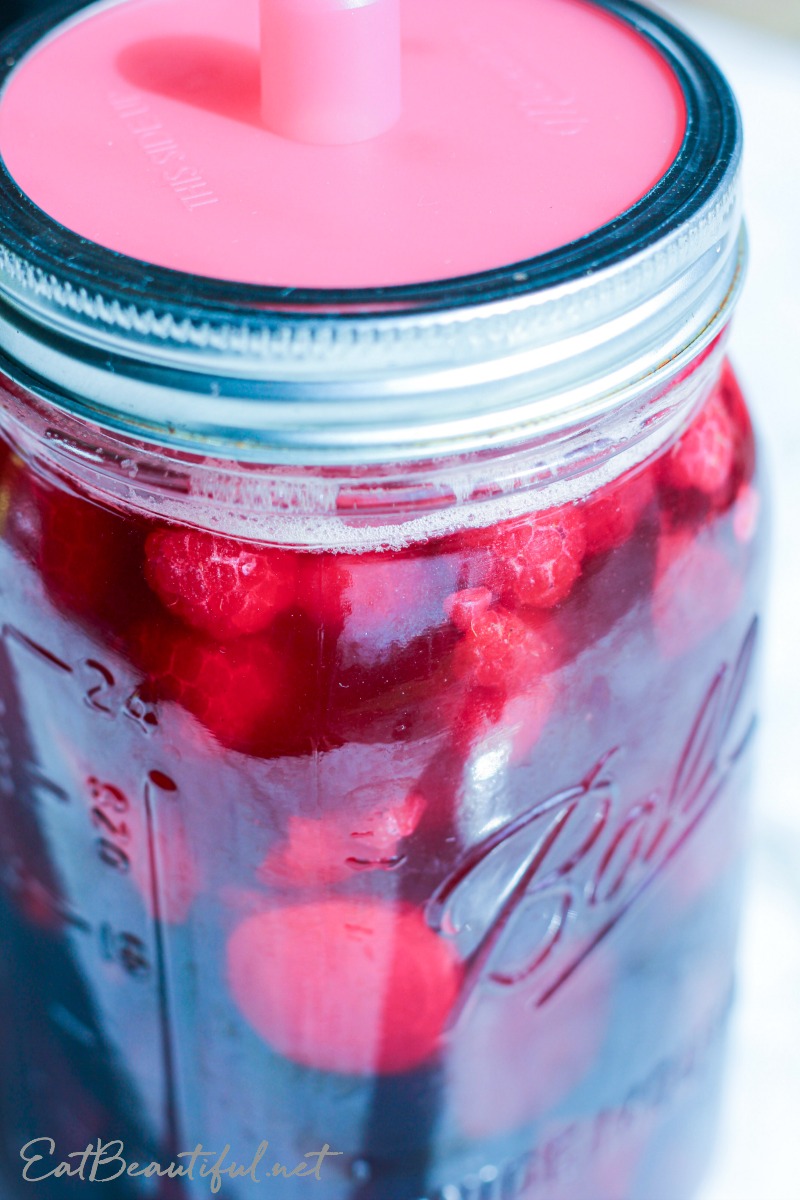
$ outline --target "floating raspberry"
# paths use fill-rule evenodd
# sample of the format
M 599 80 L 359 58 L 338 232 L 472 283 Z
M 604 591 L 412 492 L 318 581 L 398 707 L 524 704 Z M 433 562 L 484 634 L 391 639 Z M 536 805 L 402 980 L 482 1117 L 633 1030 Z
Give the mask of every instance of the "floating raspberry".
M 390 869 L 399 862 L 401 843 L 415 831 L 425 808 L 425 799 L 412 789 L 399 803 L 393 804 L 388 796 L 384 805 L 375 795 L 376 788 L 367 785 L 347 797 L 353 804 L 338 812 L 325 814 L 316 818 L 289 816 L 287 840 L 269 853 L 259 872 L 261 879 L 270 884 L 287 887 L 301 887 L 338 882 L 352 877 L 357 870 Z M 368 795 L 368 806 L 360 813 L 359 792 Z
M 498 737 L 508 744 L 511 764 L 527 761 L 544 728 L 555 701 L 555 688 L 550 675 L 559 662 L 559 642 L 551 618 L 544 614 L 537 614 L 537 624 L 532 624 L 502 609 L 484 609 L 485 597 L 476 589 L 451 598 L 447 605 L 465 635 L 453 655 L 453 670 L 468 691 L 452 727 L 455 740 L 471 755 L 480 754 L 483 744 L 498 748 Z
M 575 505 L 566 505 L 531 517 L 525 521 L 496 529 L 494 540 L 495 558 L 506 587 L 520 604 L 537 608 L 551 608 L 562 602 L 570 593 L 579 576 L 586 547 L 586 535 L 581 511 Z
M 599 489 L 585 504 L 582 509 L 587 543 L 587 553 L 600 554 L 619 547 L 630 538 L 654 495 L 654 480 L 650 470 L 646 469 Z
M 227 975 L 232 997 L 250 1024 L 272 1047 L 292 1060 L 315 1069 L 355 1075 L 390 1074 L 413 1070 L 437 1053 L 443 1028 L 458 991 L 461 970 L 450 945 L 430 930 L 420 912 L 411 906 L 336 899 L 264 911 L 243 921 L 228 940 Z
M 676 488 L 694 488 L 712 497 L 724 487 L 733 468 L 736 454 L 736 430 L 719 390 L 715 390 L 690 427 L 662 462 L 662 479 Z
M 493 593 L 486 587 L 465 589 L 446 597 L 444 608 L 446 613 L 454 625 L 463 632 L 468 632 L 474 620 L 480 618 L 491 608 L 494 598 Z
M 508 695 L 529 688 L 552 667 L 554 655 L 553 633 L 546 622 L 537 628 L 502 608 L 481 610 L 482 601 L 476 603 L 470 598 L 463 602 L 453 601 L 450 606 L 457 620 L 465 627 L 463 639 L 454 651 L 453 666 L 455 673 L 474 687 L 500 689 Z
M 652 598 L 652 611 L 659 647 L 666 658 L 677 657 L 698 646 L 737 611 L 743 592 L 743 580 L 722 549 L 706 540 L 702 533 L 681 530 L 675 533 L 663 531 L 659 540 Z
M 292 656 L 259 635 L 219 644 L 186 630 L 176 623 L 151 623 L 139 626 L 131 640 L 133 658 L 145 668 L 153 697 L 177 702 L 196 717 L 225 748 L 260 757 L 304 752 L 311 749 L 311 740 L 304 735 L 307 725 L 299 698 L 299 682 Z
M 278 613 L 290 606 L 296 595 L 296 556 L 289 551 L 256 546 L 217 535 L 190 529 L 159 529 L 149 535 L 146 542 L 146 579 L 167 609 L 193 627 L 221 641 L 266 630 Z

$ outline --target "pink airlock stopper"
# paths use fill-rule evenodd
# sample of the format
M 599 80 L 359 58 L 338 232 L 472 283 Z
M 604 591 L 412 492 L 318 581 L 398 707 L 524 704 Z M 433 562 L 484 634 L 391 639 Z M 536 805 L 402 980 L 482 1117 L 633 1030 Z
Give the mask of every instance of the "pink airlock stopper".
M 399 0 L 260 0 L 262 112 L 266 126 L 274 133 L 297 141 L 319 144 L 345 144 L 363 141 L 384 133 L 395 124 L 401 113 L 401 44 Z

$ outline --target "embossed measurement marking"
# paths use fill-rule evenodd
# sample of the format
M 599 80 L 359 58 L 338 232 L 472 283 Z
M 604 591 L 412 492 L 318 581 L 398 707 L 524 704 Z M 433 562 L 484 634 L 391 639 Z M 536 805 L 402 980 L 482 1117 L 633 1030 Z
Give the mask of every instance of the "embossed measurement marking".
M 129 690 L 128 686 L 118 683 L 112 671 L 93 657 L 82 658 L 72 665 L 68 663 L 14 626 L 7 624 L 2 629 L 2 637 L 7 642 L 13 642 L 30 652 L 39 660 L 49 665 L 61 674 L 73 678 L 84 703 L 95 712 L 113 719 L 120 715 L 127 717 L 144 733 L 151 734 L 158 725 L 156 706 L 143 698 L 141 685 Z
M 73 666 L 16 627 L 7 624 L 2 629 L 3 642 L 21 647 L 38 661 L 76 682 L 83 701 L 91 710 L 103 716 L 114 718 L 123 715 L 131 719 L 142 732 L 149 734 L 158 723 L 152 706 L 140 701 L 138 691 L 120 687 L 110 669 L 94 658 L 82 658 Z M 12 865 L 7 864 L 3 874 L 13 892 L 34 882 L 39 900 L 46 904 L 56 916 L 78 931 L 98 938 L 101 955 L 107 961 L 116 963 L 132 978 L 145 979 L 153 972 L 149 951 L 144 940 L 130 930 L 117 929 L 108 921 L 102 921 L 97 927 L 53 894 L 44 882 L 16 876 Z M 88 780 L 90 821 L 97 833 L 95 844 L 98 858 L 105 866 L 124 875 L 129 873 L 132 835 L 130 802 L 120 787 L 92 776 Z M 23 773 L 26 790 L 34 797 L 69 805 L 71 798 L 66 790 L 45 775 L 37 763 L 16 757 L 16 768 Z M 11 765 L 15 760 L 5 734 L 0 731 L 0 789 L 15 787 Z M 153 771 L 148 778 L 158 780 L 165 791 L 174 790 L 176 786 L 163 772 Z

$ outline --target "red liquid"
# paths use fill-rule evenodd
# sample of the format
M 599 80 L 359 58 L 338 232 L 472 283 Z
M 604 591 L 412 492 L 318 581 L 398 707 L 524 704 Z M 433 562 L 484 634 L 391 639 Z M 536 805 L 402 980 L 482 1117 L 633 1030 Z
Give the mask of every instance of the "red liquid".
M 731 981 L 762 555 L 752 429 L 730 370 L 677 444 L 581 503 L 383 553 L 319 554 L 250 543 L 101 507 L 46 480 L 9 451 L 3 463 L 2 848 L 7 917 L 0 1066 L 16 1097 L 2 1116 L 11 1189 L 19 1178 L 19 1146 L 46 1134 L 64 1155 L 99 1137 L 124 1139 L 128 1158 L 165 1163 L 198 1143 L 248 1165 L 260 1141 L 270 1139 L 260 1177 L 327 1144 L 342 1154 L 321 1164 L 324 1195 L 414 1199 L 451 1184 L 488 1195 L 507 1186 L 530 1200 L 672 1200 L 689 1197 L 705 1159 Z M 118 1196 L 180 1195 L 132 1180 L 118 1183 Z M 222 1196 L 249 1196 L 251 1179 L 224 1179 Z M 287 1197 L 310 1186 L 296 1177 L 276 1181 Z

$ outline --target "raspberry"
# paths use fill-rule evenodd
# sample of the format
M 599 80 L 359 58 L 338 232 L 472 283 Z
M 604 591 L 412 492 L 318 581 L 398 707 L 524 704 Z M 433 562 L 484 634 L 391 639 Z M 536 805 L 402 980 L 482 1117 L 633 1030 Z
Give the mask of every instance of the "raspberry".
M 264 911 L 243 921 L 230 936 L 227 951 L 227 977 L 233 999 L 256 1032 L 276 1050 L 297 1063 L 316 1069 L 354 1075 L 402 1073 L 420 1066 L 436 1053 L 447 1017 L 456 997 L 461 972 L 452 947 L 428 928 L 420 911 L 406 904 L 392 906 L 371 901 L 335 899 Z
M 658 642 L 663 655 L 668 658 L 677 657 L 700 645 L 736 612 L 743 594 L 743 580 L 722 550 L 691 531 L 681 530 L 675 533 L 663 531 L 659 540 L 651 605 Z
M 333 883 L 349 878 L 358 870 L 388 868 L 397 863 L 400 843 L 414 832 L 423 814 L 426 801 L 413 789 L 400 804 L 375 805 L 372 786 L 368 785 L 347 797 L 358 807 L 358 792 L 367 793 L 374 803 L 362 813 L 348 809 L 316 818 L 289 816 L 287 841 L 267 856 L 258 874 L 265 882 L 288 887 L 297 887 Z
M 587 542 L 587 553 L 600 554 L 619 547 L 630 538 L 654 495 L 654 482 L 651 470 L 645 470 L 599 489 L 582 508 Z
M 570 593 L 579 576 L 586 547 L 586 539 L 582 513 L 574 505 L 566 505 L 532 517 L 525 522 L 495 529 L 494 554 L 506 586 L 521 605 L 537 608 L 551 608 L 562 602 Z
M 131 640 L 132 656 L 146 669 L 153 697 L 177 702 L 187 710 L 227 749 L 261 757 L 311 750 L 311 742 L 305 738 L 297 679 L 291 672 L 292 659 L 259 634 L 218 645 L 175 624 L 151 623 L 137 627 Z
M 712 395 L 690 427 L 662 462 L 662 478 L 670 485 L 685 489 L 694 488 L 710 496 L 723 489 L 733 468 L 736 454 L 736 433 L 734 424 L 718 389 Z
M 528 688 L 553 666 L 553 641 L 545 626 L 537 629 L 503 608 L 481 610 L 482 600 L 476 603 L 473 595 L 464 600 L 451 599 L 449 605 L 456 621 L 464 627 L 464 637 L 454 652 L 453 664 L 455 672 L 468 682 L 470 686 L 502 690 L 508 694 Z
M 480 618 L 491 608 L 494 598 L 492 592 L 486 587 L 467 589 L 454 593 L 446 598 L 444 607 L 446 613 L 454 625 L 465 634 L 471 627 L 474 620 Z
M 294 599 L 296 586 L 296 558 L 290 551 L 255 546 L 218 535 L 189 529 L 160 529 L 151 533 L 146 540 L 146 579 L 168 610 L 196 629 L 221 641 L 259 632 L 267 628 L 278 613 L 290 606 Z
M 510 761 L 514 764 L 526 761 L 540 736 L 554 704 L 555 690 L 547 674 L 557 666 L 558 650 L 550 617 L 540 617 L 538 626 L 533 626 L 503 609 L 485 609 L 485 589 L 472 589 L 449 598 L 447 605 L 454 622 L 464 630 L 465 636 L 454 652 L 453 669 L 469 690 L 454 728 L 463 742 L 475 750 L 487 736 L 494 743 L 498 730 L 504 730 L 510 749 Z

